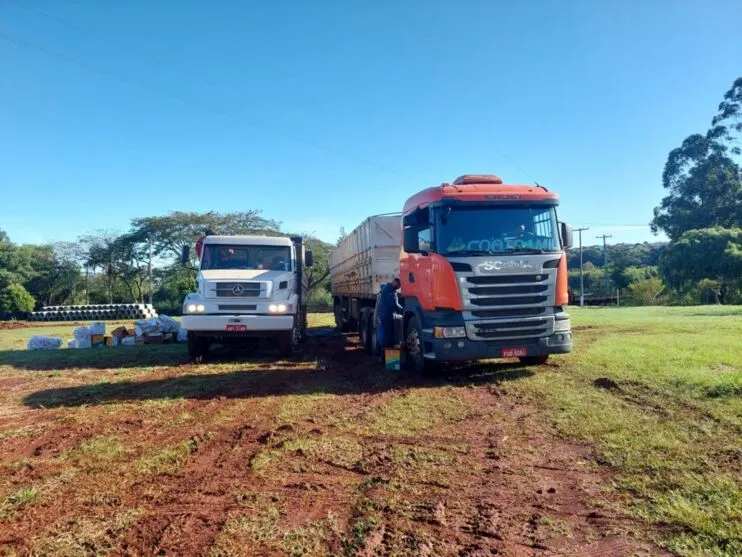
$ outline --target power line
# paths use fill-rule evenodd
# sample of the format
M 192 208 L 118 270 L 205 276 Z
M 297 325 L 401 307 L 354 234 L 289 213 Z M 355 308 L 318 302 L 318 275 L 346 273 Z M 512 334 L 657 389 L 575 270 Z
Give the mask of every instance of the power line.
M 150 53 L 132 47 L 128 45 L 111 39 L 95 31 L 88 29 L 32 6 L 27 5 L 17 0 L 6 0 L 7 2 L 26 10 L 75 30 L 81 33 L 88 35 L 113 46 L 130 51 L 141 56 L 149 57 Z M 496 148 L 499 153 L 506 161 L 523 174 L 526 179 L 536 183 L 531 174 L 518 164 L 500 148 Z M 169 69 L 173 69 L 171 65 Z
M 135 53 L 144 56 L 150 56 L 150 53 L 132 47 L 109 38 L 94 31 L 80 26 L 51 14 L 40 9 L 26 4 L 17 0 L 5 0 L 9 3 L 53 21 L 109 44 Z
M 110 70 L 93 65 L 78 59 L 49 49 L 37 43 L 15 37 L 0 30 L 0 38 L 19 46 L 40 52 L 49 57 L 78 66 L 92 73 L 114 78 L 124 83 L 148 90 L 176 100 L 184 104 L 193 106 L 203 111 L 213 113 L 229 119 L 241 120 L 248 125 L 299 144 L 310 147 L 318 151 L 328 153 L 340 158 L 344 158 L 362 165 L 409 179 L 416 179 L 411 176 L 390 168 L 338 150 L 324 146 L 270 127 L 251 119 L 246 118 L 183 96 L 176 92 L 138 79 L 129 77 Z

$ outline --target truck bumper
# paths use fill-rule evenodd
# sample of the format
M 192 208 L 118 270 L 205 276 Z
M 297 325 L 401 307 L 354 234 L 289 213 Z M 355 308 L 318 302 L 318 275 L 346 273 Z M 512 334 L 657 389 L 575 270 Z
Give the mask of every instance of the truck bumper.
M 222 336 L 226 337 L 243 336 L 261 337 L 266 336 L 274 336 L 283 332 L 292 330 L 294 323 L 294 315 L 186 315 L 181 318 L 181 327 L 186 330 L 194 332 L 197 336 Z M 227 331 L 227 325 L 244 325 L 245 331 Z
M 502 358 L 502 349 L 515 348 L 525 348 L 528 356 L 542 356 L 552 354 L 569 353 L 573 348 L 571 331 L 564 331 L 547 337 L 526 339 L 516 339 L 505 341 L 473 341 L 465 338 L 455 339 L 425 339 L 425 359 L 441 361 L 465 361 Z

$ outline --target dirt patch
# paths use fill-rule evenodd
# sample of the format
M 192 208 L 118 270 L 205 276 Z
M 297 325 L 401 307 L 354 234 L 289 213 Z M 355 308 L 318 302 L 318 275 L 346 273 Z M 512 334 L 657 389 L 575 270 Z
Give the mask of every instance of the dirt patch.
M 143 375 L 132 380 L 108 382 L 93 371 L 87 384 L 50 390 L 40 374 L 30 383 L 13 382 L 14 391 L 3 400 L 8 413 L 23 412 L 23 428 L 0 445 L 0 501 L 8 501 L 0 528 L 0 546 L 23 553 L 108 552 L 124 554 L 249 554 L 364 555 L 397 554 L 436 555 L 623 555 L 656 549 L 641 541 L 640 526 L 595 504 L 611 497 L 602 491 L 609 478 L 590 463 L 590 448 L 562 440 L 543 420 L 537 406 L 509 391 L 507 384 L 526 376 L 505 366 L 479 367 L 429 379 L 385 374 L 364 356 L 355 338 L 337 335 L 313 339 L 304 356 L 289 362 L 188 364 Z

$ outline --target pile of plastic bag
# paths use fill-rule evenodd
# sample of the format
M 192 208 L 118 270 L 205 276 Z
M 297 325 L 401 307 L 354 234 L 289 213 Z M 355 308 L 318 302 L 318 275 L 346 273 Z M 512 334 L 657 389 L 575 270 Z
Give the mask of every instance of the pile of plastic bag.
M 29 339 L 27 347 L 28 350 L 54 350 L 59 349 L 62 345 L 62 339 L 58 337 L 35 335 Z
M 103 325 L 103 330 L 105 333 L 105 324 L 99 323 L 95 323 L 88 326 L 83 326 L 75 328 L 73 332 L 74 339 L 69 341 L 67 347 L 70 348 L 92 348 L 91 338 L 93 326 L 96 326 L 96 330 L 100 330 L 100 325 Z M 98 335 L 102 333 L 94 333 Z
M 166 315 L 159 316 L 144 320 L 139 320 L 134 322 L 135 330 L 137 336 L 152 335 L 170 333 L 177 333 L 180 328 L 179 322 L 173 318 Z

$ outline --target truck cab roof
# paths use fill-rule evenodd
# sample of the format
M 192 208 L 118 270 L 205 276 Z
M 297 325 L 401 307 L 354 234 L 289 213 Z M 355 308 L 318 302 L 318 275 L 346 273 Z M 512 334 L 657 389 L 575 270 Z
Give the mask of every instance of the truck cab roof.
M 290 247 L 294 244 L 289 237 L 275 236 L 247 235 L 212 235 L 204 237 L 204 244 L 252 245 L 275 246 L 285 246 Z
M 439 202 L 447 200 L 467 202 L 481 202 L 504 203 L 537 201 L 558 204 L 558 195 L 539 185 L 513 185 L 503 184 L 499 177 L 492 175 L 463 175 L 456 179 L 453 184 L 445 183 L 438 186 L 425 189 L 410 197 L 404 205 L 404 213 Z

